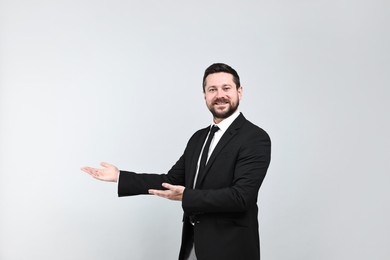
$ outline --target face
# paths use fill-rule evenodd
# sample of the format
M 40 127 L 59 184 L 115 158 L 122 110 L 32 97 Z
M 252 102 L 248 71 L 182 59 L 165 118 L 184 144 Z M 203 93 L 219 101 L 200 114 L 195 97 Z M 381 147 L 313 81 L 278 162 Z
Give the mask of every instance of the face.
M 242 94 L 242 87 L 236 88 L 236 85 L 233 80 L 233 75 L 228 73 L 220 72 L 218 73 L 214 73 L 207 76 L 205 81 L 206 81 L 204 92 L 206 104 L 211 113 L 213 114 L 215 124 L 220 122 L 231 115 L 237 110 Z

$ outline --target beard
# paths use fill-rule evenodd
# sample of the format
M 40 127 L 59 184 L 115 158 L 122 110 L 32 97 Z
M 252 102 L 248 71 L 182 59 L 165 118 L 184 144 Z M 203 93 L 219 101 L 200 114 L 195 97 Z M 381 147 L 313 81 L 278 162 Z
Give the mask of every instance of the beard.
M 220 98 L 213 101 L 211 105 L 208 105 L 209 110 L 212 114 L 214 118 L 221 119 L 225 119 L 232 115 L 237 109 L 239 105 L 239 99 L 237 99 L 237 103 L 232 103 L 231 100 L 229 100 L 224 98 Z M 215 107 L 218 103 L 224 103 L 228 105 L 228 107 L 222 111 L 218 111 Z

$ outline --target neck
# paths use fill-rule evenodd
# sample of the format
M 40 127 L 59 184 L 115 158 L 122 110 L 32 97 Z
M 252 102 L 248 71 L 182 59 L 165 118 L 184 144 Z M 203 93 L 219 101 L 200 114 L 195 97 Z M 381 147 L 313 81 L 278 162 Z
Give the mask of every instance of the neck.
M 223 118 L 218 118 L 214 117 L 213 120 L 215 124 L 217 124 L 223 121 L 225 119 Z

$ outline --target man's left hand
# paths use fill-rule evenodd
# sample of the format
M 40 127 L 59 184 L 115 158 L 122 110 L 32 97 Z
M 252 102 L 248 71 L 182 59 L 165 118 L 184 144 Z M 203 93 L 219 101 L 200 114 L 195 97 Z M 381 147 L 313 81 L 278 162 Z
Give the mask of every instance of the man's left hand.
M 162 197 L 167 199 L 179 201 L 182 201 L 182 199 L 185 188 L 184 186 L 176 185 L 172 185 L 167 183 L 163 183 L 162 186 L 168 190 L 159 190 L 151 189 L 148 191 L 150 195 L 151 194 Z

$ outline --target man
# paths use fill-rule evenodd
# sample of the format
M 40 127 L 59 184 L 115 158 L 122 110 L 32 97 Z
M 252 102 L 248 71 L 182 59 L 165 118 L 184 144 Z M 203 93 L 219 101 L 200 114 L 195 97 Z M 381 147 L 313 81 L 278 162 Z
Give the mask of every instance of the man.
M 242 94 L 239 76 L 235 70 L 226 64 L 216 63 L 206 69 L 203 79 L 203 90 L 206 104 L 213 116 L 212 125 L 198 131 L 191 137 L 183 154 L 167 174 L 160 175 L 154 174 L 137 174 L 133 172 L 119 171 L 117 167 L 106 163 L 102 163 L 103 169 L 87 167 L 81 169 L 99 180 L 118 182 L 118 196 L 128 196 L 142 194 L 152 194 L 168 199 L 181 201 L 184 212 L 183 222 L 182 243 L 178 260 L 190 259 L 207 260 L 256 260 L 260 259 L 258 216 L 257 198 L 259 189 L 266 174 L 270 161 L 271 142 L 266 132 L 245 119 L 238 109 Z

